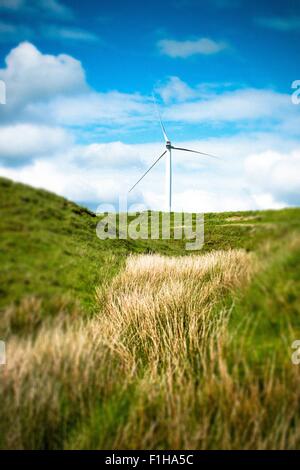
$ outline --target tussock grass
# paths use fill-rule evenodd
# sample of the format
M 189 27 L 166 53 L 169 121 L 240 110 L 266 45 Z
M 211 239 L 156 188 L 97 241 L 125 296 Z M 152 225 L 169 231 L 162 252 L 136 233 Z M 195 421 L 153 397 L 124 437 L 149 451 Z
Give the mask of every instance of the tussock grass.
M 43 326 L 29 338 L 11 337 L 8 343 L 8 366 L 0 371 L 2 403 L 0 412 L 1 446 L 7 448 L 188 448 L 296 448 L 300 442 L 299 404 L 300 400 L 300 381 L 298 370 L 290 364 L 277 364 L 276 357 L 268 356 L 258 369 L 251 364 L 247 347 L 249 328 L 245 328 L 243 322 L 233 330 L 229 325 L 243 303 L 243 292 L 250 288 L 261 267 L 254 255 L 241 250 L 211 252 L 201 256 L 169 258 L 157 255 L 135 255 L 128 258 L 125 269 L 116 276 L 107 288 L 98 290 L 98 302 L 102 307 L 98 315 L 91 319 L 62 321 L 59 317 L 50 324 Z
M 33 297 L 41 299 L 42 318 L 55 315 L 53 299 L 67 296 L 76 300 L 87 314 L 93 315 L 98 307 L 95 301 L 95 288 L 116 275 L 123 267 L 124 261 L 130 253 L 158 253 L 170 256 L 186 255 L 186 240 L 109 240 L 99 240 L 96 235 L 96 226 L 100 219 L 92 212 L 50 192 L 40 190 L 0 177 L 0 212 L 0 247 L 0 317 L 7 307 L 17 308 L 24 301 L 24 297 Z M 232 212 L 213 214 L 205 214 L 205 244 L 200 252 L 234 248 L 243 248 L 247 250 L 255 251 L 266 241 L 282 240 L 293 228 L 299 232 L 300 228 L 300 208 L 292 208 L 276 211 Z M 22 329 L 16 324 L 11 333 L 22 333 Z M 231 218 L 238 218 L 241 223 L 235 225 Z M 244 225 L 250 217 L 252 226 Z M 149 211 L 149 222 L 154 213 Z M 25 330 L 30 333 L 29 322 Z M 34 321 L 33 328 L 39 325 Z
M 45 327 L 50 325 L 54 319 L 60 319 L 61 323 L 70 323 L 70 320 L 74 320 L 87 314 L 77 300 L 72 299 L 70 295 L 58 296 L 53 296 L 50 302 L 46 303 L 44 299 L 35 295 L 27 295 L 22 298 L 19 303 L 13 303 L 4 308 L 1 313 L 0 334 L 0 338 L 7 338 L 14 335 L 26 336 L 36 332 L 41 326 Z
M 189 363 L 196 363 L 199 359 L 199 351 L 204 350 L 210 334 L 216 331 L 222 312 L 213 308 L 223 294 L 247 281 L 252 267 L 251 256 L 240 250 L 229 250 L 192 257 L 169 258 L 158 255 L 142 255 L 129 257 L 124 271 L 116 277 L 106 296 L 106 307 L 104 314 L 107 324 L 107 328 L 117 347 L 125 348 L 136 364 L 142 363 L 146 366 L 150 364 L 154 371 L 164 368 L 182 367 Z
M 58 448 L 69 431 L 69 427 L 92 412 L 92 407 L 97 403 L 109 398 L 122 376 L 124 365 L 105 342 L 100 322 L 91 321 L 86 323 L 77 321 L 75 325 L 57 322 L 56 326 L 42 328 L 33 340 L 12 337 L 8 343 L 7 351 L 8 363 L 1 375 L 1 393 L 2 397 L 1 418 L 1 433 L 2 445 L 11 448 Z
M 205 243 L 200 256 L 185 256 L 185 240 L 100 240 L 94 235 L 98 219 L 92 212 L 53 194 L 0 178 L 1 200 L 0 338 L 7 343 L 7 366 L 0 366 L 0 448 L 300 448 L 299 421 L 299 368 L 291 363 L 291 343 L 300 337 L 300 226 L 299 207 L 276 211 L 234 212 L 219 214 L 205 214 Z M 237 248 L 256 253 L 251 255 Z

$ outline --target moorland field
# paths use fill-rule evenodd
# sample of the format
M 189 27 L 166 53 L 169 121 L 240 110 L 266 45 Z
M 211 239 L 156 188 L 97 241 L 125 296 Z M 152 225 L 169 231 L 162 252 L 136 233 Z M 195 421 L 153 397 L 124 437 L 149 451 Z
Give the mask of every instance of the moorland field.
M 205 214 L 205 245 L 199 252 L 186 252 L 184 240 L 99 240 L 96 235 L 97 215 L 59 196 L 0 178 L 1 235 L 0 338 L 6 342 L 7 364 L 0 367 L 0 447 L 7 449 L 181 449 L 294 449 L 300 446 L 300 367 L 292 363 L 292 342 L 300 338 L 300 209 L 294 208 L 272 211 L 258 211 Z

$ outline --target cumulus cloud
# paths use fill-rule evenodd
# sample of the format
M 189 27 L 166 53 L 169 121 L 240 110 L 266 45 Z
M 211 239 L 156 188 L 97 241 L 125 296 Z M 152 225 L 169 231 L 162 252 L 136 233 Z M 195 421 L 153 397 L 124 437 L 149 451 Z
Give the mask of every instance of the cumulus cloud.
M 111 91 L 104 93 L 90 91 L 76 96 L 65 96 L 54 100 L 49 104 L 48 109 L 49 116 L 56 120 L 59 123 L 65 125 L 75 125 L 102 124 L 106 126 L 114 124 L 126 124 L 130 126 L 134 124 L 143 125 L 145 121 L 149 119 L 149 114 L 153 116 L 153 104 L 146 98 L 138 94 L 128 94 L 115 91 Z M 34 111 L 42 115 L 44 107 L 37 106 Z
M 3 112 L 4 118 L 6 113 L 20 111 L 26 106 L 30 107 L 35 102 L 48 99 L 61 94 L 69 94 L 81 91 L 86 89 L 85 78 L 85 74 L 80 62 L 69 55 L 63 54 L 56 56 L 41 53 L 34 45 L 28 42 L 24 42 L 12 49 L 5 59 L 6 68 L 0 70 L 0 78 L 6 83 L 7 89 L 7 105 Z
M 77 162 L 81 161 L 86 166 L 92 168 L 98 167 L 105 168 L 114 168 L 121 169 L 128 168 L 129 165 L 136 166 L 142 161 L 143 161 L 142 150 L 139 146 L 130 145 L 117 141 L 119 142 L 101 143 L 95 143 L 80 147 L 80 151 L 77 151 L 78 155 Z
M 246 173 L 252 188 L 260 190 L 262 193 L 267 192 L 273 195 L 276 199 L 284 201 L 287 204 L 295 205 L 300 203 L 300 149 L 287 153 L 280 153 L 271 150 L 257 154 L 250 155 L 245 162 Z
M 103 202 L 110 202 L 117 198 L 120 183 L 115 176 L 115 179 L 105 177 L 99 172 L 88 172 L 62 160 L 60 166 L 56 160 L 39 159 L 19 169 L 2 167 L 0 170 L 2 175 L 35 187 L 44 188 L 73 200 L 80 202 L 84 202 L 91 205 Z
M 174 210 L 215 211 L 262 209 L 273 209 L 300 204 L 299 158 L 300 152 L 299 142 L 289 142 L 289 149 L 296 149 L 285 152 L 286 141 L 279 136 L 242 134 L 233 136 L 229 138 L 216 138 L 203 141 L 179 142 L 183 146 L 191 147 L 206 152 L 215 152 L 223 157 L 220 161 L 182 152 L 173 151 L 173 166 Z M 161 210 L 164 206 L 164 161 L 161 165 L 154 168 L 143 181 L 142 189 L 149 206 Z M 276 152 L 269 149 L 276 148 Z
M 205 213 L 210 212 L 222 212 L 238 210 L 249 210 L 249 207 L 255 208 L 252 199 L 248 195 L 240 194 L 238 198 L 235 196 L 228 194 L 222 194 L 214 191 L 197 189 L 187 189 L 183 191 L 176 191 L 173 197 L 172 204 L 174 211 L 193 212 L 201 212 Z M 160 210 L 164 209 L 164 196 L 150 191 L 145 194 L 145 204 L 155 210 Z
M 151 98 L 137 93 L 123 93 L 119 91 L 96 92 L 87 85 L 83 67 L 79 61 L 66 54 L 53 55 L 41 53 L 32 43 L 25 42 L 10 51 L 6 59 L 6 67 L 0 70 L 0 77 L 7 85 L 7 104 L 2 113 L 2 120 L 8 122 L 19 120 L 66 126 L 95 126 L 112 127 L 117 125 L 128 128 L 133 127 L 144 127 L 146 123 L 155 121 L 155 114 Z M 172 122 L 203 123 L 211 125 L 233 123 L 237 126 L 254 124 L 266 127 L 277 123 L 283 126 L 289 121 L 287 132 L 298 132 L 295 123 L 299 121 L 296 107 L 291 105 L 290 96 L 273 90 L 245 88 L 221 91 L 207 88 L 204 93 L 202 84 L 192 88 L 178 77 L 172 76 L 165 83 L 158 86 L 157 90 L 166 105 L 160 108 L 165 120 Z
M 0 78 L 8 84 L 7 104 L 1 108 L 2 127 L 0 134 L 0 173 L 13 179 L 54 191 L 78 202 L 85 203 L 94 208 L 103 202 L 116 202 L 119 194 L 127 191 L 162 152 L 163 144 L 156 142 L 145 144 L 128 144 L 120 141 L 121 130 L 147 129 L 145 124 L 156 121 L 151 97 L 136 93 L 124 93 L 117 91 L 100 92 L 89 88 L 81 62 L 65 54 L 54 55 L 44 54 L 30 43 L 22 43 L 7 55 L 5 68 L 0 70 Z M 299 109 L 292 105 L 289 96 L 272 90 L 218 88 L 200 84 L 193 87 L 173 75 L 156 89 L 162 98 L 161 110 L 171 129 L 178 129 L 182 123 L 220 125 L 238 126 L 230 136 L 184 141 L 178 132 L 171 132 L 175 144 L 222 156 L 221 162 L 192 154 L 174 152 L 174 205 L 176 209 L 206 211 L 269 208 L 300 203 L 299 178 L 299 141 L 296 115 Z M 165 163 L 162 159 L 131 194 L 134 202 L 147 202 L 150 208 L 163 208 Z M 106 143 L 100 141 L 98 128 L 105 128 L 119 136 Z M 93 136 L 86 145 L 80 135 L 87 129 Z M 286 128 L 283 136 L 277 130 L 294 122 L 294 134 Z M 251 123 L 255 130 L 249 130 Z
M 299 166 L 299 152 L 286 154 L 278 150 L 275 155 L 267 149 L 271 146 L 282 149 L 286 144 L 284 140 L 266 139 L 262 136 L 244 136 L 193 142 L 178 142 L 179 144 L 192 146 L 198 150 L 221 152 L 222 160 L 218 161 L 182 152 L 173 152 L 173 164 L 174 210 L 215 211 L 277 208 L 300 202 L 299 181 L 299 171 L 295 171 L 295 160 Z M 119 142 L 112 142 L 106 144 L 96 143 L 85 145 L 72 145 L 62 152 L 58 149 L 44 157 L 36 157 L 33 161 L 25 163 L 22 167 L 0 167 L 1 174 L 19 181 L 54 191 L 78 202 L 83 202 L 95 209 L 97 205 L 106 202 L 117 204 L 119 195 L 126 194 L 129 189 L 160 154 L 163 145 L 155 143 L 130 145 Z M 164 179 L 165 163 L 162 159 L 144 179 L 143 184 L 138 186 L 131 194 L 132 198 L 131 202 L 144 202 L 148 208 L 159 209 L 164 208 Z
M 67 148 L 73 143 L 73 139 L 68 132 L 61 128 L 55 128 L 47 126 L 41 126 L 29 124 L 15 124 L 17 125 L 5 126 L 0 127 L 0 162 L 4 162 L 8 165 L 15 165 L 27 162 L 37 157 L 41 157 L 44 155 L 49 155 Z
M 222 42 L 215 41 L 211 39 L 207 38 L 200 38 L 193 40 L 184 40 L 182 41 L 170 39 L 163 39 L 158 41 L 157 45 L 161 53 L 170 57 L 175 58 L 186 58 L 190 56 L 199 54 L 204 55 L 210 55 L 215 54 L 227 48 L 226 43 Z
M 247 89 L 237 89 L 239 90 L 227 91 L 221 94 L 212 94 L 203 99 L 180 104 L 175 104 L 167 109 L 165 115 L 168 120 L 183 120 L 189 122 L 216 121 L 216 122 L 264 119 L 265 118 L 276 118 L 281 117 L 284 112 L 293 111 L 290 102 L 290 96 L 285 94 L 278 93 L 271 90 Z
M 242 194 L 238 198 L 231 194 L 218 192 L 198 190 L 187 190 L 183 192 L 176 194 L 174 198 L 174 204 L 177 208 L 177 210 L 184 210 L 190 212 L 219 212 L 243 210 L 247 210 L 252 202 L 249 196 Z
M 41 53 L 34 45 L 28 42 L 24 42 L 12 49 L 5 59 L 6 67 L 0 70 L 0 77 L 7 85 L 7 104 L 2 113 L 2 120 L 11 121 L 20 119 L 38 122 L 46 120 L 47 124 L 51 123 L 55 125 L 86 125 L 95 123 L 109 125 L 113 123 L 137 123 L 141 118 L 143 123 L 149 114 L 153 116 L 153 105 L 149 99 L 136 93 L 131 94 L 121 93 L 117 91 L 111 91 L 104 93 L 98 93 L 90 89 L 86 82 L 85 74 L 80 61 L 66 54 L 53 55 Z
M 167 82 L 156 87 L 156 91 L 162 98 L 165 103 L 169 103 L 172 101 L 184 101 L 192 98 L 196 95 L 195 91 L 184 82 L 180 78 L 176 76 L 172 76 L 168 78 Z
M 165 121 L 180 123 L 184 122 L 192 124 L 202 123 L 208 126 L 220 128 L 230 124 L 238 130 L 242 128 L 263 131 L 267 130 L 272 131 L 276 129 L 290 135 L 298 135 L 299 122 L 300 118 L 297 107 L 291 105 L 291 96 L 271 89 L 237 88 L 230 84 L 217 85 L 213 84 L 199 84 L 193 87 L 182 81 L 179 77 L 173 76 L 156 88 L 156 92 L 161 96 L 164 106 L 160 106 Z
M 57 153 L 49 158 L 39 158 L 19 168 L 15 167 L 0 166 L 0 174 L 11 179 L 28 184 L 34 187 L 43 188 L 64 196 L 70 199 L 87 205 L 95 210 L 98 205 L 105 203 L 109 203 L 114 204 L 118 209 L 119 198 L 123 195 L 127 193 L 131 181 L 132 175 L 127 169 L 114 167 L 108 168 L 94 164 L 83 165 L 83 161 L 77 158 L 79 149 L 74 148 L 69 150 L 66 154 Z M 131 202 L 143 202 L 143 194 L 138 190 L 131 198 Z
M 246 191 L 233 194 L 228 192 L 217 192 L 209 190 L 193 190 L 187 189 L 187 190 L 175 193 L 172 202 L 173 210 L 176 211 L 205 213 L 212 212 L 224 212 L 269 209 L 278 209 L 286 207 L 286 203 L 276 201 L 271 193 L 257 194 L 248 194 Z M 156 210 L 164 210 L 164 196 L 148 191 L 145 195 L 145 205 Z

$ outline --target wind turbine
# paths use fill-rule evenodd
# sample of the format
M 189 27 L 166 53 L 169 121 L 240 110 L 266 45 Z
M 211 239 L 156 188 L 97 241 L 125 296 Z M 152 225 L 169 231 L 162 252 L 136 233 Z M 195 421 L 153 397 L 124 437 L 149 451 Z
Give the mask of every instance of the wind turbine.
M 168 137 L 156 104 L 155 100 L 153 95 L 153 98 L 161 128 L 165 142 L 166 149 L 154 162 L 148 169 L 131 188 L 129 191 L 129 194 L 138 184 L 162 158 L 166 155 L 166 161 L 165 184 L 165 197 L 166 211 L 171 212 L 172 206 L 172 150 L 176 150 L 190 152 L 214 158 L 219 159 L 219 157 L 203 152 L 185 148 L 177 147 L 173 146 L 169 138 Z

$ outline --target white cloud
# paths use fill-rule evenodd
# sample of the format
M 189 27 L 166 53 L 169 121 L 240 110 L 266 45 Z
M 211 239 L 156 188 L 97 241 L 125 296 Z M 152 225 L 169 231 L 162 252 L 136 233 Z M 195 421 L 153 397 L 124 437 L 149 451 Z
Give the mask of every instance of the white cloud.
M 175 210 L 221 211 L 259 209 L 274 209 L 291 205 L 300 205 L 299 159 L 300 145 L 295 142 L 289 142 L 289 148 L 299 149 L 285 153 L 284 149 L 287 143 L 285 139 L 278 136 L 249 134 L 224 138 L 216 138 L 205 141 L 179 142 L 180 146 L 197 149 L 206 152 L 214 152 L 222 156 L 222 160 L 218 161 L 196 155 L 173 151 L 173 201 Z M 146 177 L 140 187 L 149 206 L 161 210 L 164 206 L 164 163 L 162 160 Z M 272 159 L 267 156 L 274 154 L 268 148 L 277 148 L 276 158 L 280 163 L 275 167 Z M 142 168 L 133 179 L 133 184 L 142 174 Z
M 77 151 L 78 156 L 77 161 L 81 161 L 85 167 L 96 168 L 112 168 L 121 169 L 128 168 L 129 164 L 134 167 L 140 163 L 143 159 L 142 150 L 139 146 L 126 144 L 121 142 L 112 142 L 108 143 L 95 143 L 81 147 Z
M 6 83 L 7 89 L 7 105 L 2 114 L 12 111 L 16 112 L 18 107 L 20 112 L 25 106 L 31 106 L 35 101 L 46 100 L 60 94 L 69 94 L 86 89 L 85 78 L 85 74 L 80 62 L 69 55 L 63 54 L 56 56 L 41 53 L 35 46 L 28 42 L 23 42 L 9 52 L 5 60 L 6 68 L 0 70 L 0 78 Z
M 164 39 L 160 40 L 157 44 L 159 49 L 162 54 L 167 55 L 173 58 L 186 58 L 193 55 L 199 54 L 204 55 L 208 55 L 215 54 L 227 48 L 227 44 L 223 42 L 218 42 L 208 38 L 201 38 L 193 40 L 185 40 L 181 41 L 169 39 Z
M 238 129 L 244 128 L 260 131 L 280 131 L 288 135 L 298 135 L 299 121 L 299 110 L 296 106 L 292 106 L 290 95 L 270 89 L 240 88 L 234 89 L 232 84 L 224 84 L 220 87 L 213 84 L 201 84 L 191 87 L 178 77 L 170 77 L 166 82 L 157 86 L 156 90 L 162 98 L 165 106 L 161 106 L 161 113 L 165 122 L 188 123 L 194 124 L 203 123 L 207 126 L 220 128 L 230 122 Z
M 175 104 L 167 109 L 165 113 L 166 119 L 190 122 L 198 122 L 207 121 L 224 122 L 262 119 L 267 117 L 271 119 L 281 117 L 284 113 L 296 111 L 292 107 L 289 95 L 278 93 L 271 90 L 247 89 L 238 89 L 240 90 L 228 91 L 221 94 L 212 94 L 203 99 L 185 103 Z
M 251 197 L 244 194 L 239 194 L 239 198 L 234 195 L 217 193 L 213 191 L 197 189 L 189 190 L 191 189 L 186 189 L 186 190 L 175 193 L 173 198 L 172 205 L 174 211 L 193 212 L 201 212 L 205 213 L 210 212 L 219 212 L 243 210 L 247 210 L 256 208 Z M 155 210 L 160 210 L 164 209 L 164 196 L 153 192 L 148 192 L 145 196 L 145 202 L 147 205 Z
M 117 91 L 111 91 L 104 93 L 96 93 L 91 91 L 77 96 L 69 96 L 61 97 L 52 101 L 48 107 L 49 117 L 64 125 L 80 125 L 95 124 L 109 126 L 113 124 L 126 124 L 130 126 L 134 124 L 143 125 L 144 121 L 149 119 L 149 114 L 153 117 L 153 104 L 142 96 L 138 94 L 131 94 L 121 93 Z M 36 106 L 35 111 L 41 115 L 45 112 L 43 106 L 40 108 Z
M 57 155 L 53 158 L 40 158 L 20 168 L 14 167 L 15 168 L 0 167 L 0 174 L 11 179 L 28 184 L 34 187 L 43 188 L 64 196 L 74 201 L 87 204 L 95 209 L 99 205 L 105 203 L 113 203 L 117 206 L 120 194 L 127 194 L 130 183 L 131 176 L 128 172 L 117 169 L 111 170 L 103 168 L 101 165 L 92 167 L 82 165 L 69 155 L 65 159 L 65 155 Z M 143 201 L 143 195 L 138 190 L 131 200 L 132 202 Z
M 44 188 L 73 200 L 82 201 L 112 200 L 108 198 L 113 198 L 113 190 L 117 190 L 111 182 L 104 179 L 98 180 L 96 174 L 90 174 L 88 181 L 84 173 L 74 166 L 66 165 L 63 160 L 59 166 L 54 160 L 46 160 L 40 159 L 20 169 L 12 168 L 1 168 L 1 174 L 5 176 L 32 186 Z
M 196 96 L 195 91 L 191 88 L 177 76 L 172 76 L 168 78 L 167 82 L 161 85 L 156 88 L 156 92 L 159 93 L 165 103 L 169 103 L 172 101 L 184 101 L 192 98 Z
M 72 126 L 94 126 L 108 128 L 120 126 L 118 130 L 144 127 L 146 123 L 155 121 L 155 112 L 151 98 L 137 93 L 122 93 L 118 91 L 96 92 L 88 87 L 81 63 L 69 55 L 61 54 L 56 56 L 42 53 L 30 43 L 26 42 L 11 50 L 6 59 L 6 68 L 0 70 L 0 77 L 7 85 L 7 104 L 2 113 L 2 120 L 7 123 L 21 120 L 55 125 Z M 290 96 L 272 90 L 247 88 L 233 90 L 223 89 L 222 93 L 206 86 L 205 93 L 201 84 L 192 88 L 178 77 L 173 76 L 164 84 L 157 87 L 157 91 L 162 97 L 166 105 L 161 107 L 161 113 L 166 121 L 182 123 L 204 123 L 213 126 L 225 125 L 230 122 L 237 126 L 259 126 L 265 129 L 279 125 L 285 132 L 293 134 L 297 133 L 299 117 L 297 106 L 292 106 Z
M 269 209 L 279 209 L 287 207 L 288 203 L 283 201 L 279 201 L 275 199 L 273 195 L 270 193 L 266 193 L 262 192 L 264 193 L 253 194 L 252 197 L 255 203 L 258 210 Z
M 268 192 L 272 194 L 276 199 L 283 200 L 287 204 L 300 204 L 300 149 L 287 153 L 282 153 L 271 150 L 257 154 L 250 155 L 245 162 L 246 174 L 253 190 L 259 190 L 263 193 Z
M 80 202 L 85 202 L 94 207 L 103 202 L 116 201 L 119 193 L 127 191 L 163 151 L 163 144 L 154 142 L 130 145 L 120 141 L 120 135 L 123 130 L 142 128 L 144 132 L 147 123 L 156 121 L 152 99 L 138 93 L 123 93 L 119 91 L 97 92 L 88 87 L 81 63 L 72 57 L 61 54 L 56 56 L 43 54 L 31 44 L 23 43 L 9 53 L 6 59 L 6 67 L 0 71 L 0 78 L 8 84 L 7 105 L 1 108 L 4 123 L 0 135 L 1 174 L 29 184 L 43 187 Z M 297 107 L 292 105 L 289 96 L 271 90 L 243 89 L 229 90 L 199 85 L 192 88 L 178 77 L 171 77 L 157 88 L 165 103 L 161 106 L 162 114 L 169 123 L 168 129 L 180 129 L 182 123 L 219 125 L 237 126 L 230 137 L 217 137 L 201 140 L 183 141 L 179 132 L 171 132 L 175 144 L 222 156 L 221 162 L 188 153 L 174 152 L 174 207 L 179 209 L 205 211 L 267 208 L 300 203 L 299 164 L 299 146 L 298 127 L 294 124 L 294 134 L 286 128 L 283 134 L 277 131 L 290 123 L 297 122 Z M 146 202 L 153 208 L 163 208 L 165 163 L 162 159 L 132 193 L 133 201 Z M 104 128 L 115 133 L 114 141 L 103 143 L 99 137 L 99 129 Z M 86 145 L 79 138 L 87 129 L 93 136 Z
M 37 157 L 41 157 L 44 155 L 49 155 L 67 148 L 73 143 L 73 139 L 71 137 L 64 129 L 45 126 L 40 126 L 29 124 L 16 124 L 18 125 L 6 126 L 2 126 L 0 129 L 0 161 L 4 162 L 11 165 L 27 162 Z
M 186 145 L 200 150 L 220 153 L 224 157 L 220 162 L 207 158 L 182 152 L 173 152 L 173 178 L 174 210 L 217 211 L 274 208 L 300 203 L 299 178 L 299 152 L 285 154 L 281 151 L 269 152 L 268 147 L 283 148 L 286 144 L 284 139 L 276 141 L 276 137 L 267 139 L 263 136 L 244 136 L 193 142 L 177 142 L 181 145 Z M 32 162 L 20 167 L 9 168 L 5 167 L 0 168 L 0 173 L 13 179 L 54 191 L 78 202 L 85 202 L 94 208 L 104 202 L 116 203 L 119 195 L 126 194 L 128 190 L 150 166 L 162 150 L 162 145 L 156 143 L 129 145 L 119 142 L 113 142 L 105 144 L 97 143 L 87 145 L 70 145 L 65 152 L 55 149 L 54 155 L 49 149 L 49 156 L 37 156 Z M 145 202 L 149 208 L 160 209 L 164 208 L 164 187 L 165 163 L 162 159 L 144 179 L 142 183 L 131 194 L 134 202 Z
M 0 78 L 7 84 L 7 105 L 2 110 L 2 121 L 8 121 L 25 120 L 71 126 L 78 125 L 94 124 L 107 126 L 113 123 L 130 124 L 142 124 L 149 114 L 153 117 L 154 112 L 152 103 L 148 98 L 136 93 L 131 94 L 121 93 L 117 91 L 111 91 L 104 93 L 97 93 L 89 88 L 86 82 L 84 71 L 80 62 L 69 55 L 63 54 L 56 55 L 43 54 L 31 43 L 25 42 L 12 49 L 5 59 L 6 68 L 0 70 Z

